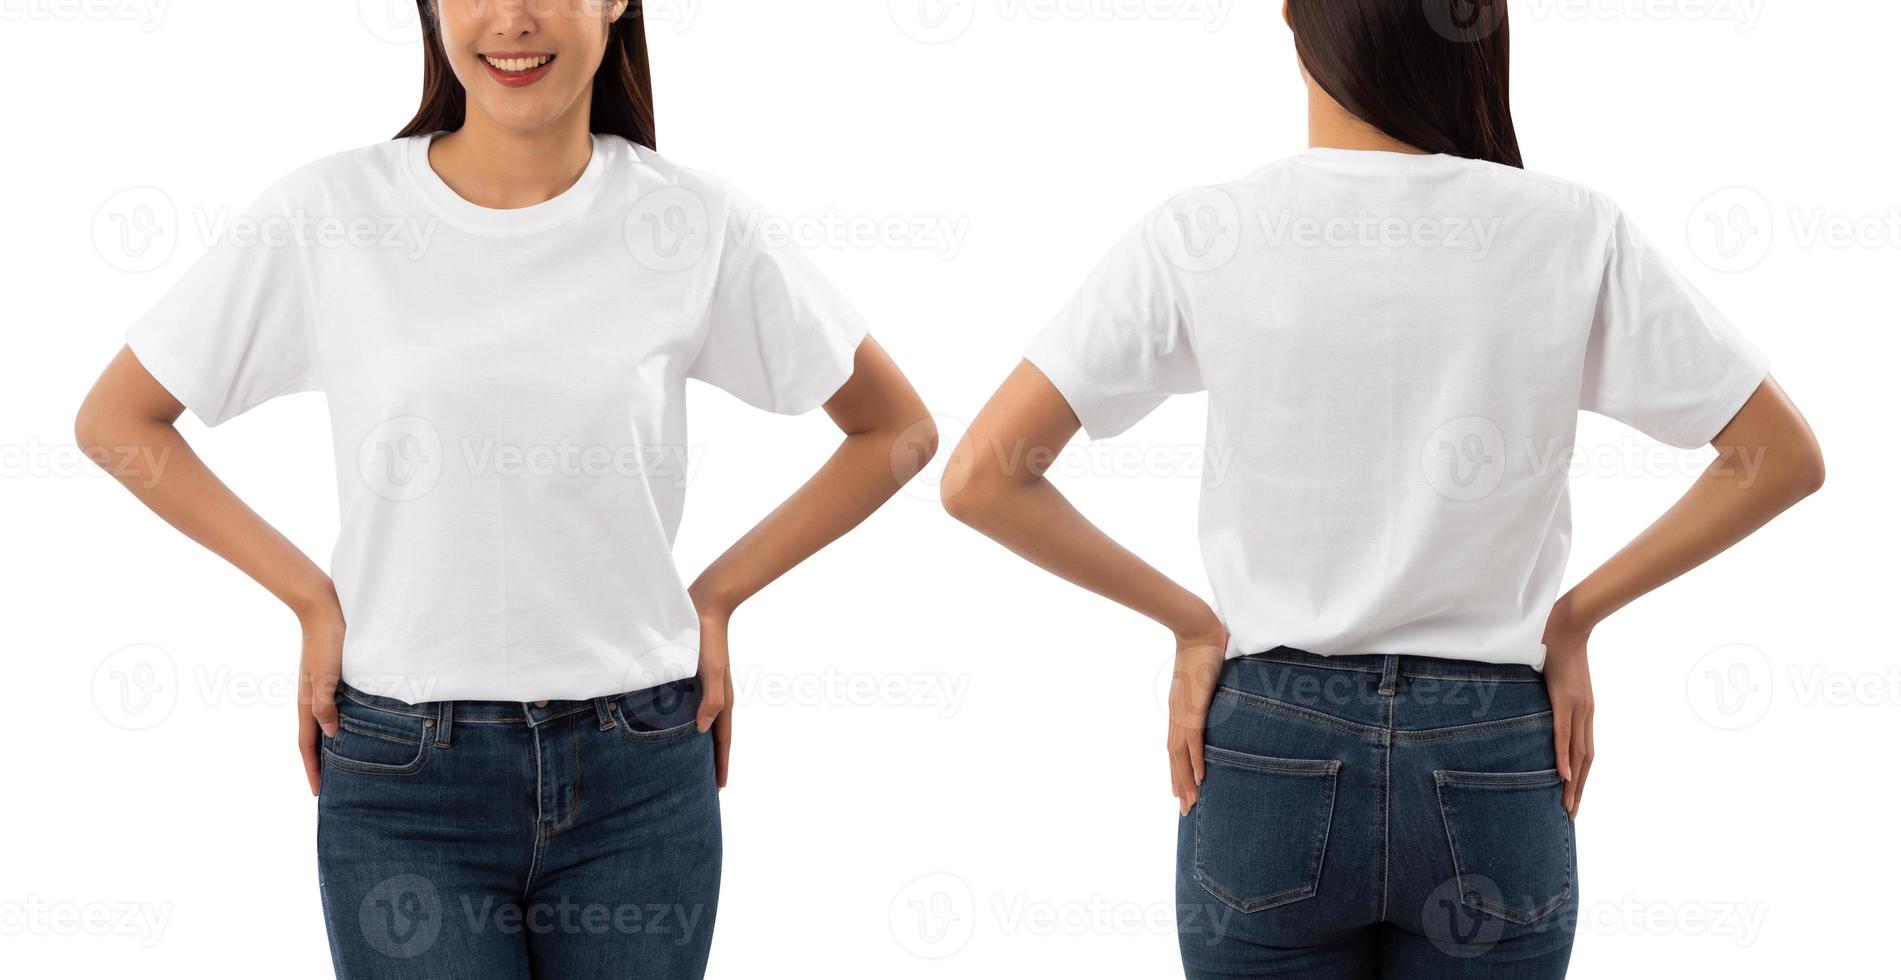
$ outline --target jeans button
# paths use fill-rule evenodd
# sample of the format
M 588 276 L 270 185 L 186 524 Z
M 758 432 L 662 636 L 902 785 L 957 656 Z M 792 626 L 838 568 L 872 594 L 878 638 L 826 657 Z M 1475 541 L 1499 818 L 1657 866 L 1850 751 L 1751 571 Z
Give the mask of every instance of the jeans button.
M 537 708 L 546 708 L 549 703 L 547 700 L 538 700 L 533 703 L 533 706 Z

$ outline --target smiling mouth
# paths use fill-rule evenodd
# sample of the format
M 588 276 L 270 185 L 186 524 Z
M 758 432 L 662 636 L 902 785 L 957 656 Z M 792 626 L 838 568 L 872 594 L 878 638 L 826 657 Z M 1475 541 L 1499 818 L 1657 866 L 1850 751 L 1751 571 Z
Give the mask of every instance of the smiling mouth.
M 482 54 L 482 58 L 492 69 L 509 74 L 520 74 L 535 70 L 553 61 L 555 56 L 551 55 L 508 57 L 500 57 Z
M 532 85 L 546 75 L 557 56 L 550 54 L 523 54 L 507 53 L 499 55 L 481 54 L 481 59 L 495 80 L 507 87 L 521 87 Z

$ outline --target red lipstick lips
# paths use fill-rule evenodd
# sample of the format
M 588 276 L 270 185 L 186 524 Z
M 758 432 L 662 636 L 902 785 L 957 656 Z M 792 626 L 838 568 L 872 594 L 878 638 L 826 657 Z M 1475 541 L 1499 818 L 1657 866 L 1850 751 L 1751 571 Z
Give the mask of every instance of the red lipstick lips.
M 553 55 L 543 52 L 494 52 L 482 54 L 481 58 L 486 69 L 497 82 L 507 87 L 518 88 L 534 84 L 547 74 L 556 59 Z M 529 66 L 515 69 L 514 65 L 525 65 Z

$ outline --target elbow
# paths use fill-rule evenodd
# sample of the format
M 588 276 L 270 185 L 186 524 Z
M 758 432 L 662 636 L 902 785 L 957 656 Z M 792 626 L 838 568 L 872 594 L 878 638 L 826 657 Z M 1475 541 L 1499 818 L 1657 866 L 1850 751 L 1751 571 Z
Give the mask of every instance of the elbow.
M 100 411 L 89 401 L 80 407 L 74 418 L 74 436 L 76 445 L 87 458 L 96 462 L 101 461 L 111 440 L 107 433 L 110 427 Z
M 1805 451 L 1794 476 L 1795 487 L 1800 500 L 1819 492 L 1826 482 L 1826 464 L 1821 450 L 1818 444 L 1811 440 Z
M 1770 450 L 1774 455 L 1764 461 L 1772 464 L 1764 468 L 1763 476 L 1766 486 L 1781 502 L 1783 507 L 1789 507 L 1818 492 L 1826 481 L 1826 467 L 1820 447 L 1811 438 L 1785 448 Z
M 934 420 L 928 416 L 906 428 L 895 439 L 891 448 L 891 457 L 894 474 L 900 486 L 907 484 L 922 472 L 937 455 L 940 449 L 939 432 Z
M 979 465 L 976 455 L 967 444 L 960 447 L 946 466 L 940 488 L 940 500 L 946 512 L 954 519 L 981 532 L 991 525 L 1001 511 L 1006 490 L 1002 475 L 998 470 Z
M 1783 481 L 1791 496 L 1791 505 L 1818 492 L 1826 482 L 1826 465 L 1822 450 L 1812 431 L 1805 426 L 1800 438 L 1790 440 L 1791 444 L 1786 452 L 1788 460 L 1784 468 Z

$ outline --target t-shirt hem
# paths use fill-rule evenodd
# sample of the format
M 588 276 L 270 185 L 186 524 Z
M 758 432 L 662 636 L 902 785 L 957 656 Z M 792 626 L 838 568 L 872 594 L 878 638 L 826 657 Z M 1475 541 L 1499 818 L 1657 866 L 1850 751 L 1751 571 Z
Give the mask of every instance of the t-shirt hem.
M 1767 363 L 1757 362 L 1736 370 L 1714 396 L 1705 411 L 1685 434 L 1682 448 L 1694 448 L 1709 444 L 1725 429 L 1769 376 Z
M 216 412 L 210 408 L 213 401 L 196 375 L 160 346 L 144 337 L 142 332 L 136 325 L 127 333 L 125 343 L 149 374 L 207 427 L 216 427 L 234 416 Z
M 843 356 L 830 363 L 826 372 L 814 376 L 814 380 L 779 401 L 772 410 L 775 414 L 802 415 L 827 403 L 854 376 L 856 354 L 869 334 L 868 326 L 861 323 L 852 326 L 843 335 L 846 341 Z
M 1496 666 L 1529 667 L 1542 673 L 1548 650 L 1542 643 L 1534 649 L 1514 654 L 1496 653 L 1463 655 L 1447 651 L 1429 652 L 1418 650 L 1396 650 L 1380 649 L 1376 643 L 1373 648 L 1329 651 L 1313 649 L 1313 645 L 1273 643 L 1259 649 L 1244 648 L 1231 642 L 1225 656 L 1226 661 L 1267 655 L 1286 646 L 1320 657 L 1375 656 L 1392 656 L 1433 659 L 1456 663 Z
M 639 692 L 692 677 L 697 673 L 697 662 L 658 669 L 643 677 L 639 686 L 629 687 L 626 676 L 596 673 L 553 678 L 541 678 L 532 682 L 496 683 L 492 677 L 478 682 L 471 678 L 444 678 L 438 683 L 421 688 L 413 684 L 389 684 L 380 682 L 388 675 L 353 675 L 346 669 L 342 681 L 358 691 L 412 705 L 445 701 L 487 701 L 513 703 L 543 701 L 579 701 Z
M 1085 434 L 1092 441 L 1111 437 L 1123 431 L 1106 420 L 1099 418 L 1086 397 L 1088 387 L 1085 374 L 1067 356 L 1052 350 L 1034 347 L 1023 356 L 1045 376 L 1064 398 L 1082 426 Z

